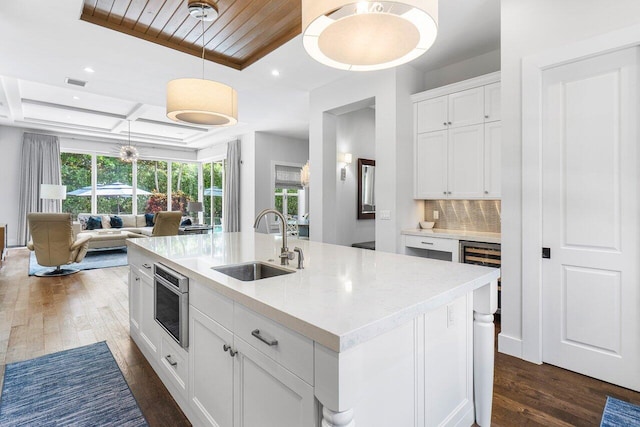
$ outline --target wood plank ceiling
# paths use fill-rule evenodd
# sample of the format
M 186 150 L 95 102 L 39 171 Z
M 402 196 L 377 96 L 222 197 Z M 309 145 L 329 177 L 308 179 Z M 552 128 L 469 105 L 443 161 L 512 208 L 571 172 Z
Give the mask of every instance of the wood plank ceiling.
M 301 0 L 218 0 L 219 17 L 215 21 L 205 22 L 205 59 L 240 70 L 250 65 L 301 33 Z M 187 0 L 85 0 L 81 16 L 82 20 L 200 57 L 202 56 L 202 22 L 188 14 Z

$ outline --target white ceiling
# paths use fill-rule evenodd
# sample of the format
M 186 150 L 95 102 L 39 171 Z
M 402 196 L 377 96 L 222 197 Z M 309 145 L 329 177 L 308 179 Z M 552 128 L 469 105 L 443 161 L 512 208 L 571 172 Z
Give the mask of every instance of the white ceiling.
M 308 135 L 308 92 L 345 76 L 350 72 L 331 69 L 312 60 L 304 51 L 300 35 L 241 72 L 208 61 L 204 77 L 232 85 L 239 93 L 239 124 L 229 128 L 206 128 L 175 123 L 165 117 L 165 88 L 168 80 L 183 77 L 200 77 L 203 66 L 198 58 L 79 20 L 83 0 L 56 1 L 53 7 L 51 0 L 0 1 L 0 124 L 71 134 L 121 140 L 128 139 L 128 120 L 131 120 L 131 140 L 198 149 L 249 131 L 264 131 L 306 139 Z M 430 51 L 410 64 L 423 71 L 434 69 L 500 48 L 500 0 L 440 0 L 438 39 Z M 66 77 L 89 82 L 84 88 L 65 84 Z M 272 69 L 280 70 L 280 77 L 271 76 Z M 88 66 L 94 69 L 94 74 L 83 71 Z

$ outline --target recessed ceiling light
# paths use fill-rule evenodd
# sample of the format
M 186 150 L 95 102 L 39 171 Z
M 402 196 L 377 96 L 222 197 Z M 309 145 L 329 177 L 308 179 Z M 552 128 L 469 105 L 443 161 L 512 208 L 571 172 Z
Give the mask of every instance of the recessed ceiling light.
M 75 100 L 79 100 L 81 98 L 78 96 L 73 96 L 74 101 Z
M 85 67 L 84 70 L 85 72 L 89 73 L 93 73 L 96 71 L 93 68 L 89 67 Z
M 273 71 L 271 72 L 272 76 L 277 77 L 281 74 L 280 73 L 277 69 L 273 69 L 275 70 L 271 70 Z

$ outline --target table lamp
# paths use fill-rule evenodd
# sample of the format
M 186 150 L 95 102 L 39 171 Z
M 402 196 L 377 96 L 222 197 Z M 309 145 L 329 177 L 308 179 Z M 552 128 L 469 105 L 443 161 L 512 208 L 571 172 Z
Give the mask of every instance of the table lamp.
M 203 203 L 201 202 L 195 202 L 189 201 L 187 205 L 187 211 L 190 212 L 195 212 L 197 215 L 199 212 L 203 212 Z M 195 225 L 199 225 L 197 220 Z

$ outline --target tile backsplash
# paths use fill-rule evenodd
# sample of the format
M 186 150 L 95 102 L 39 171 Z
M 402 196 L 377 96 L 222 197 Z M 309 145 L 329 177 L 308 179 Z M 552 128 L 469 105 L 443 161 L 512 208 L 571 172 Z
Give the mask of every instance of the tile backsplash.
M 501 232 L 501 223 L 500 219 L 501 211 L 501 200 L 426 200 L 424 203 L 425 221 L 435 221 L 434 228 L 488 232 Z M 439 219 L 434 220 L 434 211 L 439 211 Z

